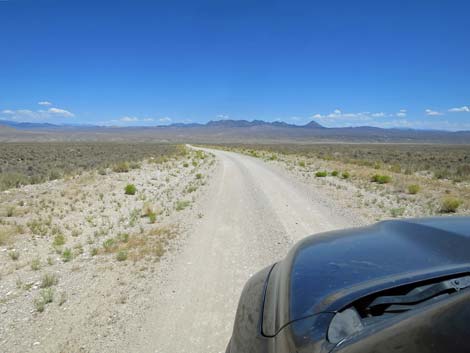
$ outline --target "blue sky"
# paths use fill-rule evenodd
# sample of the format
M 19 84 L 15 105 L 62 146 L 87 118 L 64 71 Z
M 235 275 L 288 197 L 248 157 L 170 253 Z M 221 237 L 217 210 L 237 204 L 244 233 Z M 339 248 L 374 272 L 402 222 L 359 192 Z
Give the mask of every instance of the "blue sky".
M 0 119 L 76 124 L 139 125 L 167 124 L 173 122 L 202 122 L 222 118 L 279 120 L 300 125 L 314 119 L 327 126 L 368 125 L 387 127 L 435 128 L 453 130 L 470 129 L 470 2 L 449 0 L 393 1 L 260 1 L 253 0 L 143 1 L 1 0 L 0 8 Z

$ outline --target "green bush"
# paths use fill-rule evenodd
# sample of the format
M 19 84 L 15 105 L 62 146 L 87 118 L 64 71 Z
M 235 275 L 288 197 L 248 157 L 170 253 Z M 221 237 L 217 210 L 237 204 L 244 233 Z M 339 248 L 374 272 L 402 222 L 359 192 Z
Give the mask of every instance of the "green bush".
M 335 177 L 339 175 L 339 172 L 335 170 L 331 172 L 331 175 Z
M 115 246 L 115 240 L 111 238 L 109 238 L 103 242 L 103 248 L 104 248 L 106 252 L 108 252 L 112 251 Z
M 63 262 L 67 262 L 71 261 L 73 256 L 72 251 L 71 249 L 67 248 L 62 253 L 62 258 Z
M 342 178 L 344 179 L 348 179 L 350 177 L 350 173 L 346 171 L 342 173 Z
M 55 247 L 64 245 L 66 241 L 65 240 L 65 236 L 61 234 L 59 234 L 55 236 L 53 242 L 53 246 L 55 246 Z
M 315 176 L 318 177 L 325 177 L 329 174 L 325 171 L 319 171 L 317 172 L 316 172 Z
M 402 208 L 393 208 L 390 210 L 391 212 L 392 217 L 399 217 L 403 215 L 405 211 L 405 208 L 401 207 Z
M 459 207 L 462 203 L 463 202 L 459 199 L 454 197 L 447 197 L 443 199 L 441 203 L 441 207 L 440 211 L 443 213 L 455 213 Z
M 128 195 L 135 195 L 137 189 L 136 188 L 134 184 L 127 184 L 125 188 L 125 194 Z
M 382 175 L 376 174 L 372 176 L 371 180 L 372 182 L 376 182 L 380 184 L 385 184 L 390 183 L 392 179 L 391 177 L 387 175 Z
M 119 251 L 116 256 L 116 259 L 119 261 L 124 261 L 126 260 L 128 256 L 126 251 Z
M 298 164 L 300 167 L 305 167 L 306 165 L 305 161 L 299 161 Z
M 412 184 L 408 186 L 408 193 L 413 195 L 418 193 L 420 190 L 421 189 L 419 185 L 415 184 Z
M 152 224 L 156 222 L 156 213 L 154 212 L 149 212 L 148 214 L 149 222 Z

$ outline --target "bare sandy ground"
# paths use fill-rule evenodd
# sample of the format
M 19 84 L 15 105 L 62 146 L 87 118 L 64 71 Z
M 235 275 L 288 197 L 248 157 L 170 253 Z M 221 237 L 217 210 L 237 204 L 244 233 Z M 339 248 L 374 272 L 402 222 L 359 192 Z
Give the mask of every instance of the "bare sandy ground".
M 197 353 L 223 352 L 230 336 L 239 295 L 246 280 L 257 271 L 282 258 L 296 241 L 310 234 L 361 224 L 361 219 L 345 211 L 341 212 L 321 196 L 321 192 L 288 177 L 283 171 L 254 158 L 231 152 L 210 150 L 218 158 L 219 166 L 213 177 L 202 207 L 204 216 L 192 229 L 183 250 L 173 261 L 173 266 L 163 277 L 163 286 L 158 286 L 152 294 L 152 307 L 143 320 L 141 330 L 131 339 L 128 351 L 137 352 L 182 353 L 186 352 Z

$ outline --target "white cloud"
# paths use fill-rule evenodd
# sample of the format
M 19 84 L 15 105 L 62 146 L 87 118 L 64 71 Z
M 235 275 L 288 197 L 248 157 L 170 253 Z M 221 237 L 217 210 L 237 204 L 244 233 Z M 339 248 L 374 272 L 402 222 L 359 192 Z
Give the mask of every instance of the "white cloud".
M 120 117 L 119 121 L 124 122 L 136 122 L 140 120 L 136 117 L 132 117 L 126 116 L 121 118 Z
M 53 115 L 58 116 L 70 118 L 75 116 L 74 114 L 67 110 L 58 108 L 50 108 L 46 111 L 49 113 Z
M 443 113 L 436 111 L 435 111 L 431 109 L 425 109 L 425 114 L 429 116 L 438 116 L 443 115 Z
M 458 107 L 449 109 L 448 111 L 451 112 L 470 112 L 470 106 L 461 106 L 463 107 Z
M 387 115 L 383 112 L 378 112 L 380 113 L 372 113 L 371 116 L 374 117 L 384 117 Z
M 173 120 L 171 118 L 167 117 L 163 117 L 157 120 L 160 122 L 163 123 L 169 123 Z
M 394 114 L 398 117 L 401 117 L 402 118 L 407 116 L 407 110 L 405 109 L 400 109 L 398 113 Z
M 218 117 L 217 118 L 221 120 L 227 120 L 231 118 L 227 115 L 221 114 L 220 114 L 216 116 Z
M 71 118 L 76 115 L 67 110 L 58 108 L 50 108 L 46 110 L 41 110 L 33 111 L 28 109 L 8 110 L 4 110 L 0 112 L 0 114 L 7 115 L 9 119 L 18 121 L 39 120 L 46 120 L 52 118 L 56 118 L 60 117 Z
M 47 101 L 42 101 L 38 102 L 39 105 L 46 106 L 51 106 L 52 104 L 51 102 Z

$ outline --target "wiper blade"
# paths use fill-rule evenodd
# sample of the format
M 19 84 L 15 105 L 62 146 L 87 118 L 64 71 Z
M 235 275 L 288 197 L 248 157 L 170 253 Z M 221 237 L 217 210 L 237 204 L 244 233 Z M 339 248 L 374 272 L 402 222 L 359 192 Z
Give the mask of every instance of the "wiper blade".
M 383 305 L 408 304 L 415 304 L 429 299 L 446 292 L 455 291 L 459 291 L 468 287 L 470 287 L 470 276 L 463 277 L 457 278 L 440 282 L 426 287 L 425 289 L 416 291 L 414 290 L 405 295 L 385 296 L 378 297 L 367 307 L 372 308 Z

